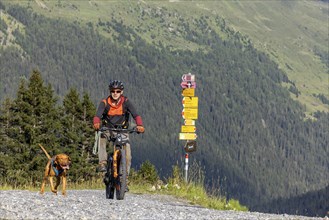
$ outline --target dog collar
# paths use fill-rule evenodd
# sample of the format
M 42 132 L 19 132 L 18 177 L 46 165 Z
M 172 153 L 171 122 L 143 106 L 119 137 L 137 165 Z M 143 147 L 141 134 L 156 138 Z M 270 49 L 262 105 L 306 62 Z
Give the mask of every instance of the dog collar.
M 65 169 L 61 169 L 59 170 L 57 169 L 55 164 L 54 163 L 54 159 L 52 159 L 51 162 L 51 164 L 56 176 L 59 176 L 64 170 Z

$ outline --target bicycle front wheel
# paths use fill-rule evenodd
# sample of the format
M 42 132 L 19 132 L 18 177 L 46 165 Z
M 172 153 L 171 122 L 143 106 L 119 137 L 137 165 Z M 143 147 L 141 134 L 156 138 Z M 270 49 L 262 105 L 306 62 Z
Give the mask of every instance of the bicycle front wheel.
M 125 148 L 120 150 L 120 154 L 119 169 L 118 167 L 119 173 L 118 180 L 118 184 L 116 188 L 116 196 L 117 200 L 123 200 L 124 198 L 127 185 L 127 173 Z
M 114 192 L 115 188 L 111 185 L 113 184 L 107 184 L 106 187 L 106 198 L 109 199 L 113 199 L 114 197 Z
M 106 192 L 106 198 L 109 199 L 114 199 L 114 193 L 115 189 L 113 179 L 113 175 L 112 177 L 113 171 L 113 166 L 112 168 L 113 163 L 112 154 L 108 159 L 107 169 L 106 169 L 107 171 L 104 177 L 105 188 Z

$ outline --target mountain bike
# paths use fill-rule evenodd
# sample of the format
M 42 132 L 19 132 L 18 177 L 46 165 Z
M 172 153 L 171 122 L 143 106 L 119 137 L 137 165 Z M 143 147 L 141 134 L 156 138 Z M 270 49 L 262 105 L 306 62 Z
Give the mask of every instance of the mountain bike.
M 116 194 L 116 200 L 123 200 L 124 198 L 127 186 L 127 178 L 128 176 L 126 164 L 126 151 L 124 147 L 128 142 L 128 138 L 127 133 L 132 133 L 137 132 L 136 128 L 131 129 L 115 128 L 102 127 L 100 130 L 101 132 L 106 138 L 109 142 L 113 142 L 114 148 L 114 152 L 108 156 L 106 171 L 103 182 L 105 183 L 106 195 L 106 199 L 114 199 L 114 194 Z M 109 131 L 110 135 L 106 135 L 105 131 Z

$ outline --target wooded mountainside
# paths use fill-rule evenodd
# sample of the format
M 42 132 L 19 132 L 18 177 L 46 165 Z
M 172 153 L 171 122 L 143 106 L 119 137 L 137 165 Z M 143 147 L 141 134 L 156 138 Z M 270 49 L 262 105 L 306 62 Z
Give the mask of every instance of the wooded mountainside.
M 202 165 L 206 176 L 205 183 L 209 188 L 218 187 L 222 195 L 236 198 L 252 210 L 274 211 L 266 205 L 274 201 L 285 200 L 303 195 L 311 191 L 320 191 L 328 187 L 329 173 L 329 113 L 319 112 L 314 113 L 315 120 L 304 119 L 304 107 L 291 98 L 287 89 L 281 86 L 282 82 L 293 84 L 283 72 L 264 54 L 259 52 L 239 33 L 232 34 L 231 38 L 223 40 L 216 32 L 208 30 L 206 18 L 199 18 L 200 30 L 187 30 L 186 37 L 194 36 L 195 43 L 209 46 L 209 50 L 174 50 L 161 44 L 157 47 L 146 42 L 131 29 L 114 18 L 105 23 L 116 30 L 116 39 L 107 39 L 97 33 L 91 23 L 87 26 L 67 22 L 62 19 L 50 19 L 35 13 L 30 9 L 17 6 L 6 7 L 0 3 L 2 12 L 10 15 L 14 22 L 19 22 L 25 26 L 12 32 L 19 46 L 0 47 L 0 97 L 3 102 L 1 111 L 0 168 L 0 179 L 15 184 L 40 184 L 46 158 L 37 143 L 43 144 L 51 154 L 62 152 L 70 154 L 74 164 L 70 173 L 71 181 L 85 181 L 95 176 L 96 157 L 90 154 L 94 140 L 91 120 L 98 102 L 107 95 L 108 82 L 112 79 L 119 79 L 125 83 L 125 93 L 135 105 L 143 119 L 146 130 L 145 134 L 132 137 L 133 166 L 137 167 L 146 160 L 150 160 L 165 178 L 174 164 L 182 164 L 183 142 L 177 139 L 183 122 L 180 83 L 182 74 L 190 72 L 197 76 L 196 94 L 199 98 L 199 117 L 197 121 L 198 150 L 190 156 L 191 160 Z M 282 212 L 324 216 L 328 210 L 328 195 L 321 195 L 313 201 L 316 205 L 309 212 L 302 204 L 288 208 L 283 201 L 274 212 Z M 320 205 L 327 208 L 319 209 Z

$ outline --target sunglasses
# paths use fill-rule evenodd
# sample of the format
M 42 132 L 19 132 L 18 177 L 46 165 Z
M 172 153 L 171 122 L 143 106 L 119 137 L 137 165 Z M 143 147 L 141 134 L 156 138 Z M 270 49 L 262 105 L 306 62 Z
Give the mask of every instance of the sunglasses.
M 117 93 L 118 94 L 122 92 L 121 90 L 114 90 L 110 92 L 113 93 Z

